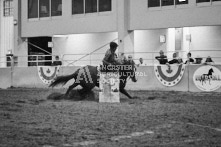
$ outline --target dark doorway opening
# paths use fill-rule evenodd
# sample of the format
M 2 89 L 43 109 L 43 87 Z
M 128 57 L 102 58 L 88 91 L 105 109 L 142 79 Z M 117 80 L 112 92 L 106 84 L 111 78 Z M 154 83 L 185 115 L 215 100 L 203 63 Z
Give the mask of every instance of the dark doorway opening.
M 51 42 L 52 40 L 52 38 L 50 37 L 31 37 L 33 38 L 28 38 L 28 62 L 28 66 L 38 66 L 36 65 L 45 66 L 49 66 L 51 65 L 52 55 L 51 57 L 52 50 L 49 46 L 48 48 L 48 42 Z

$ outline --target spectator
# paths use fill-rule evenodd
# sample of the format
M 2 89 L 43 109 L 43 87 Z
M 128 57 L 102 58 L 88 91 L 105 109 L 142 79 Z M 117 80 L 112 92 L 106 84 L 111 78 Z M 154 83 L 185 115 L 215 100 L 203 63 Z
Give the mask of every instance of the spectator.
M 55 61 L 53 61 L 52 66 L 55 66 L 62 65 L 62 61 L 59 60 L 59 56 L 55 56 Z
M 183 62 L 182 58 L 179 57 L 177 60 L 178 60 L 178 64 L 182 64 Z
M 135 64 L 135 62 L 133 60 L 132 55 L 128 55 L 128 62 L 134 66 Z
M 158 60 L 160 64 L 164 64 L 168 63 L 167 56 L 165 56 L 163 51 L 161 49 L 159 53 L 160 55 L 161 56 L 157 56 L 154 58 Z
M 194 59 L 192 58 L 191 57 L 191 53 L 189 53 L 191 52 L 187 53 L 187 59 L 185 63 L 186 64 L 194 63 Z
M 202 58 L 198 56 L 195 58 L 195 64 L 201 64 Z
M 209 55 L 206 59 L 204 64 L 209 65 L 214 64 L 214 62 L 210 56 Z
M 143 62 L 143 58 L 139 58 L 139 63 L 137 64 L 138 68 L 140 66 L 145 66 L 147 65 Z
M 178 63 L 177 54 L 178 53 L 173 53 L 173 59 L 169 61 L 169 65 L 170 64 Z
M 120 53 L 118 61 L 119 62 L 122 64 L 126 62 L 127 60 L 126 55 L 125 57 L 124 53 Z

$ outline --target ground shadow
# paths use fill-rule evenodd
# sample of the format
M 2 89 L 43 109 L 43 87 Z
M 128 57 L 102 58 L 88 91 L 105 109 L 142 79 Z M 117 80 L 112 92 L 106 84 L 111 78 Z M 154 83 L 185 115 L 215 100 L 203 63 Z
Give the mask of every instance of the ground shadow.
M 52 100 L 56 101 L 63 100 L 81 101 L 97 101 L 99 100 L 95 97 L 99 97 L 95 95 L 98 95 L 93 91 L 86 92 L 82 94 L 80 94 L 78 90 L 72 90 L 67 97 L 65 94 L 64 94 L 56 92 L 52 93 L 49 95 L 47 97 L 48 100 Z

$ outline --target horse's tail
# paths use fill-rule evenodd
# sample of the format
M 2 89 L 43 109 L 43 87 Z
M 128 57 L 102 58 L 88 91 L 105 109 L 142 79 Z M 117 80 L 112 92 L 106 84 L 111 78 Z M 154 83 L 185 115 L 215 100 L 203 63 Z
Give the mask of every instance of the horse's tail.
M 74 72 L 73 74 L 64 76 L 60 76 L 56 77 L 54 81 L 48 86 L 50 87 L 54 87 L 61 84 L 64 85 L 71 79 L 73 78 L 76 79 L 78 72 L 78 71 Z

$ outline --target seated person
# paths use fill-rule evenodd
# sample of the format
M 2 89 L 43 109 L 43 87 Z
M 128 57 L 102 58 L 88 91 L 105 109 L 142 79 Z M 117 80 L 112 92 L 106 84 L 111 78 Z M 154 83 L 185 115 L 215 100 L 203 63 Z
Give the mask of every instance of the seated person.
M 191 55 L 190 51 L 187 55 L 187 59 L 185 63 L 186 64 L 194 63 L 194 59 L 192 57 L 191 59 Z
M 154 58 L 158 60 L 160 64 L 164 64 L 168 63 L 167 56 L 165 56 L 163 51 L 161 49 L 159 53 L 160 55 L 161 56 L 157 56 Z
M 209 55 L 206 59 L 205 63 L 203 64 L 209 65 L 214 64 L 214 62 Z
M 62 65 L 62 63 L 59 59 L 59 56 L 55 56 L 55 61 L 53 61 L 52 66 L 55 66 Z
M 145 66 L 147 65 L 143 62 L 143 58 L 141 58 L 140 57 L 139 62 L 137 65 L 138 67 L 141 66 Z
M 182 64 L 183 62 L 182 58 L 179 57 L 177 60 L 178 60 L 178 64 Z
M 195 63 L 196 64 L 201 64 L 202 58 L 198 56 L 194 59 L 196 60 Z
M 173 64 L 178 63 L 177 54 L 175 53 L 173 53 L 173 59 L 168 62 L 169 64 Z
M 132 55 L 128 55 L 128 62 L 131 63 L 134 67 L 135 63 L 133 60 Z
M 118 60 L 118 62 L 122 64 L 126 62 L 127 60 L 126 55 L 125 57 L 124 53 L 120 53 Z

